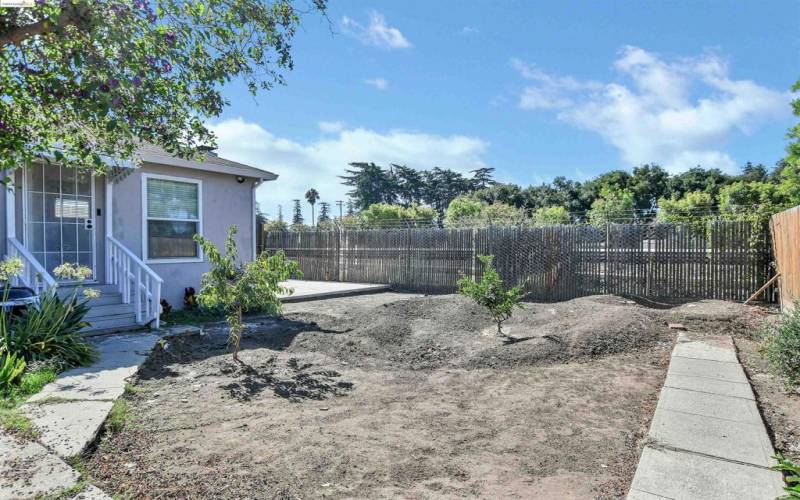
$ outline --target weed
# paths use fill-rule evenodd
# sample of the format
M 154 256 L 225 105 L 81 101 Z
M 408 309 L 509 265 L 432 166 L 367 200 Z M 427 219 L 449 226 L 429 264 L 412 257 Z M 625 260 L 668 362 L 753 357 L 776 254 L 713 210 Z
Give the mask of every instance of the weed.
M 776 453 L 773 457 L 778 461 L 778 465 L 773 466 L 772 469 L 783 473 L 785 485 L 784 490 L 788 493 L 781 497 L 780 500 L 795 499 L 800 498 L 800 466 L 787 459 L 781 453 Z
M 7 432 L 18 435 L 31 440 L 36 439 L 39 435 L 38 431 L 29 419 L 16 408 L 0 408 L 0 427 Z
M 122 430 L 131 418 L 130 409 L 128 403 L 125 399 L 121 398 L 114 402 L 106 421 L 106 428 L 110 434 L 116 434 Z

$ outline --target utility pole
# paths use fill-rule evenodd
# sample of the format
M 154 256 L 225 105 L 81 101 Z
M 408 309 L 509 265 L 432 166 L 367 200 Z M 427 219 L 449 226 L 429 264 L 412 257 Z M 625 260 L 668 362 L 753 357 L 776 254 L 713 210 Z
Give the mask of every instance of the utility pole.
M 341 200 L 337 200 L 336 203 L 337 207 L 338 205 L 339 213 L 339 218 L 341 219 L 343 216 L 343 203 L 345 203 Z

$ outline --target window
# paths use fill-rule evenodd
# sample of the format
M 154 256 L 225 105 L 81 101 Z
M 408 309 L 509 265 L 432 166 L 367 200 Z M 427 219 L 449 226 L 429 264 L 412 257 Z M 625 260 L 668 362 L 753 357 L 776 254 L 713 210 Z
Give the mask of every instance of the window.
M 199 247 L 193 239 L 193 235 L 201 233 L 201 183 L 197 180 L 145 175 L 144 180 L 146 207 L 146 237 L 145 252 L 147 260 L 201 260 Z

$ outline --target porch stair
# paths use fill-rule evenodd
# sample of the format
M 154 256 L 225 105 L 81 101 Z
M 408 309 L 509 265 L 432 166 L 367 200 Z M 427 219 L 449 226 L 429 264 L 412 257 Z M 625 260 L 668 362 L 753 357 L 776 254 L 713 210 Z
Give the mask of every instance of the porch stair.
M 89 299 L 89 311 L 84 319 L 91 324 L 85 328 L 81 331 L 92 333 L 103 332 L 126 331 L 143 327 L 136 320 L 134 305 L 130 303 L 124 303 L 122 296 L 115 285 L 86 284 L 82 288 L 90 288 L 100 291 L 100 297 Z M 58 293 L 62 298 L 70 296 L 75 292 L 75 287 L 61 284 L 58 288 Z M 80 289 L 77 297 L 83 297 Z

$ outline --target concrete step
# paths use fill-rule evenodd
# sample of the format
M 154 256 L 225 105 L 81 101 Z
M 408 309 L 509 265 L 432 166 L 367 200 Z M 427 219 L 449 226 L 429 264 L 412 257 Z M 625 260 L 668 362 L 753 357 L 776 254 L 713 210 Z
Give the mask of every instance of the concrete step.
M 130 313 L 107 316 L 103 316 L 92 318 L 87 318 L 87 320 L 91 325 L 81 331 L 85 332 L 90 332 L 99 330 L 126 329 L 137 327 L 139 326 L 136 322 L 134 313 L 130 311 Z
M 95 318 L 100 319 L 104 317 L 121 315 L 134 313 L 133 304 L 113 303 L 106 304 L 102 303 L 99 304 L 94 301 L 98 299 L 93 299 L 89 301 L 90 309 L 86 316 L 87 320 L 91 321 L 91 318 Z

